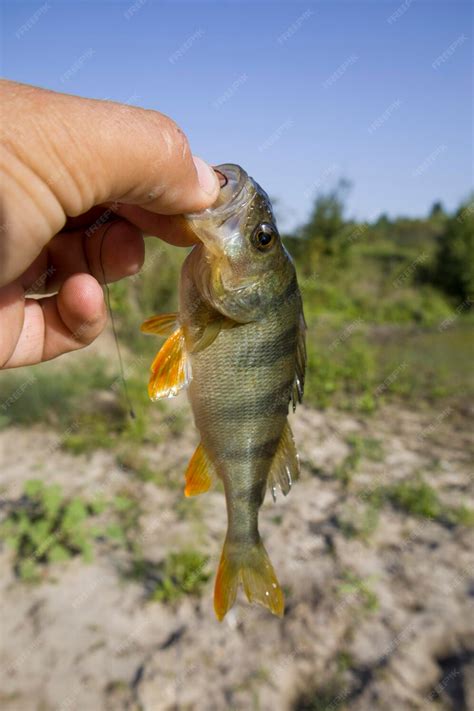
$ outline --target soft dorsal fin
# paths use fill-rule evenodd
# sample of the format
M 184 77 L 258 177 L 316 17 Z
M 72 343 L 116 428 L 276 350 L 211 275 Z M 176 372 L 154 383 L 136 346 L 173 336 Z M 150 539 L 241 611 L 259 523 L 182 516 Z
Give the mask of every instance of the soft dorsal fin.
M 268 478 L 268 483 L 274 502 L 276 499 L 276 491 L 278 485 L 285 496 L 289 493 L 293 482 L 299 477 L 300 466 L 299 460 L 290 426 L 287 420 L 285 424 L 277 449 L 273 459 Z
M 216 474 L 214 466 L 207 454 L 201 442 L 196 449 L 188 465 L 185 476 L 186 478 L 186 483 L 184 492 L 187 497 L 195 496 L 206 492 L 211 486 Z
M 188 385 L 191 380 L 191 369 L 185 346 L 185 339 L 182 329 L 178 327 L 166 341 L 156 356 L 152 364 L 151 369 L 152 374 L 149 381 L 148 391 L 149 395 L 152 400 L 174 397 L 184 388 Z
M 306 364 L 307 360 L 306 343 L 306 332 L 307 328 L 303 312 L 301 309 L 297 338 L 296 360 L 295 377 L 291 396 L 293 411 L 295 411 L 297 403 L 301 403 L 303 398 L 304 390 Z

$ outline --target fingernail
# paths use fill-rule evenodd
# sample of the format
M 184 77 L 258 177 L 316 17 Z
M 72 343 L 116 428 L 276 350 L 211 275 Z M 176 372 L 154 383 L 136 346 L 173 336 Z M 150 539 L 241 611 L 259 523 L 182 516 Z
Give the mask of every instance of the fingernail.
M 197 156 L 193 156 L 193 159 L 196 169 L 200 186 L 207 194 L 211 195 L 215 193 L 218 185 L 218 180 L 216 175 L 211 167 L 207 163 Z

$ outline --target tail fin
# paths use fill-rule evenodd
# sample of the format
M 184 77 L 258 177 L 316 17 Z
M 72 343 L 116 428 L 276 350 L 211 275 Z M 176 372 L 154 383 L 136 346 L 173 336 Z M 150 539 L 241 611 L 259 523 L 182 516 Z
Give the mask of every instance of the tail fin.
M 226 538 L 216 578 L 214 594 L 214 607 L 217 618 L 221 621 L 235 602 L 238 586 L 241 581 L 249 602 L 256 602 L 266 607 L 275 615 L 282 617 L 284 610 L 284 596 L 267 553 L 261 541 L 248 546 L 230 542 Z

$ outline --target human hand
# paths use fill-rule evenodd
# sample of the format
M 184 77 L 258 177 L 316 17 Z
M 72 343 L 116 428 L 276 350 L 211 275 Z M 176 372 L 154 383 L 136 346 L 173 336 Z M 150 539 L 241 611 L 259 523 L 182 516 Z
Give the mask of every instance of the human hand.
M 219 183 L 213 170 L 199 158 L 193 158 L 186 137 L 172 120 L 157 112 L 106 101 L 91 100 L 0 80 L 1 110 L 0 166 L 2 175 L 2 206 L 0 236 L 0 367 L 9 368 L 41 362 L 87 345 L 99 335 L 106 323 L 106 312 L 101 284 L 105 273 L 107 281 L 114 281 L 137 272 L 145 258 L 142 232 L 159 236 L 174 244 L 185 245 L 193 242 L 184 222 L 175 216 L 209 207 L 217 198 Z M 37 299 L 28 298 L 27 293 L 52 293 L 57 294 Z

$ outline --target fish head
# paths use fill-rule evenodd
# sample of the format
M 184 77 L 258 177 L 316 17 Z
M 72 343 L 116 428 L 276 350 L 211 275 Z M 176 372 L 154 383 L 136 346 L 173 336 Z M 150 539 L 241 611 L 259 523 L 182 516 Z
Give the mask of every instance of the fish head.
M 239 165 L 224 164 L 216 167 L 222 186 L 217 200 L 209 209 L 186 216 L 193 231 L 202 243 L 202 258 L 194 278 L 201 294 L 217 311 L 239 322 L 253 321 L 262 317 L 276 295 L 280 293 L 289 276 L 293 276 L 294 270 L 291 260 L 281 241 L 268 195 Z

